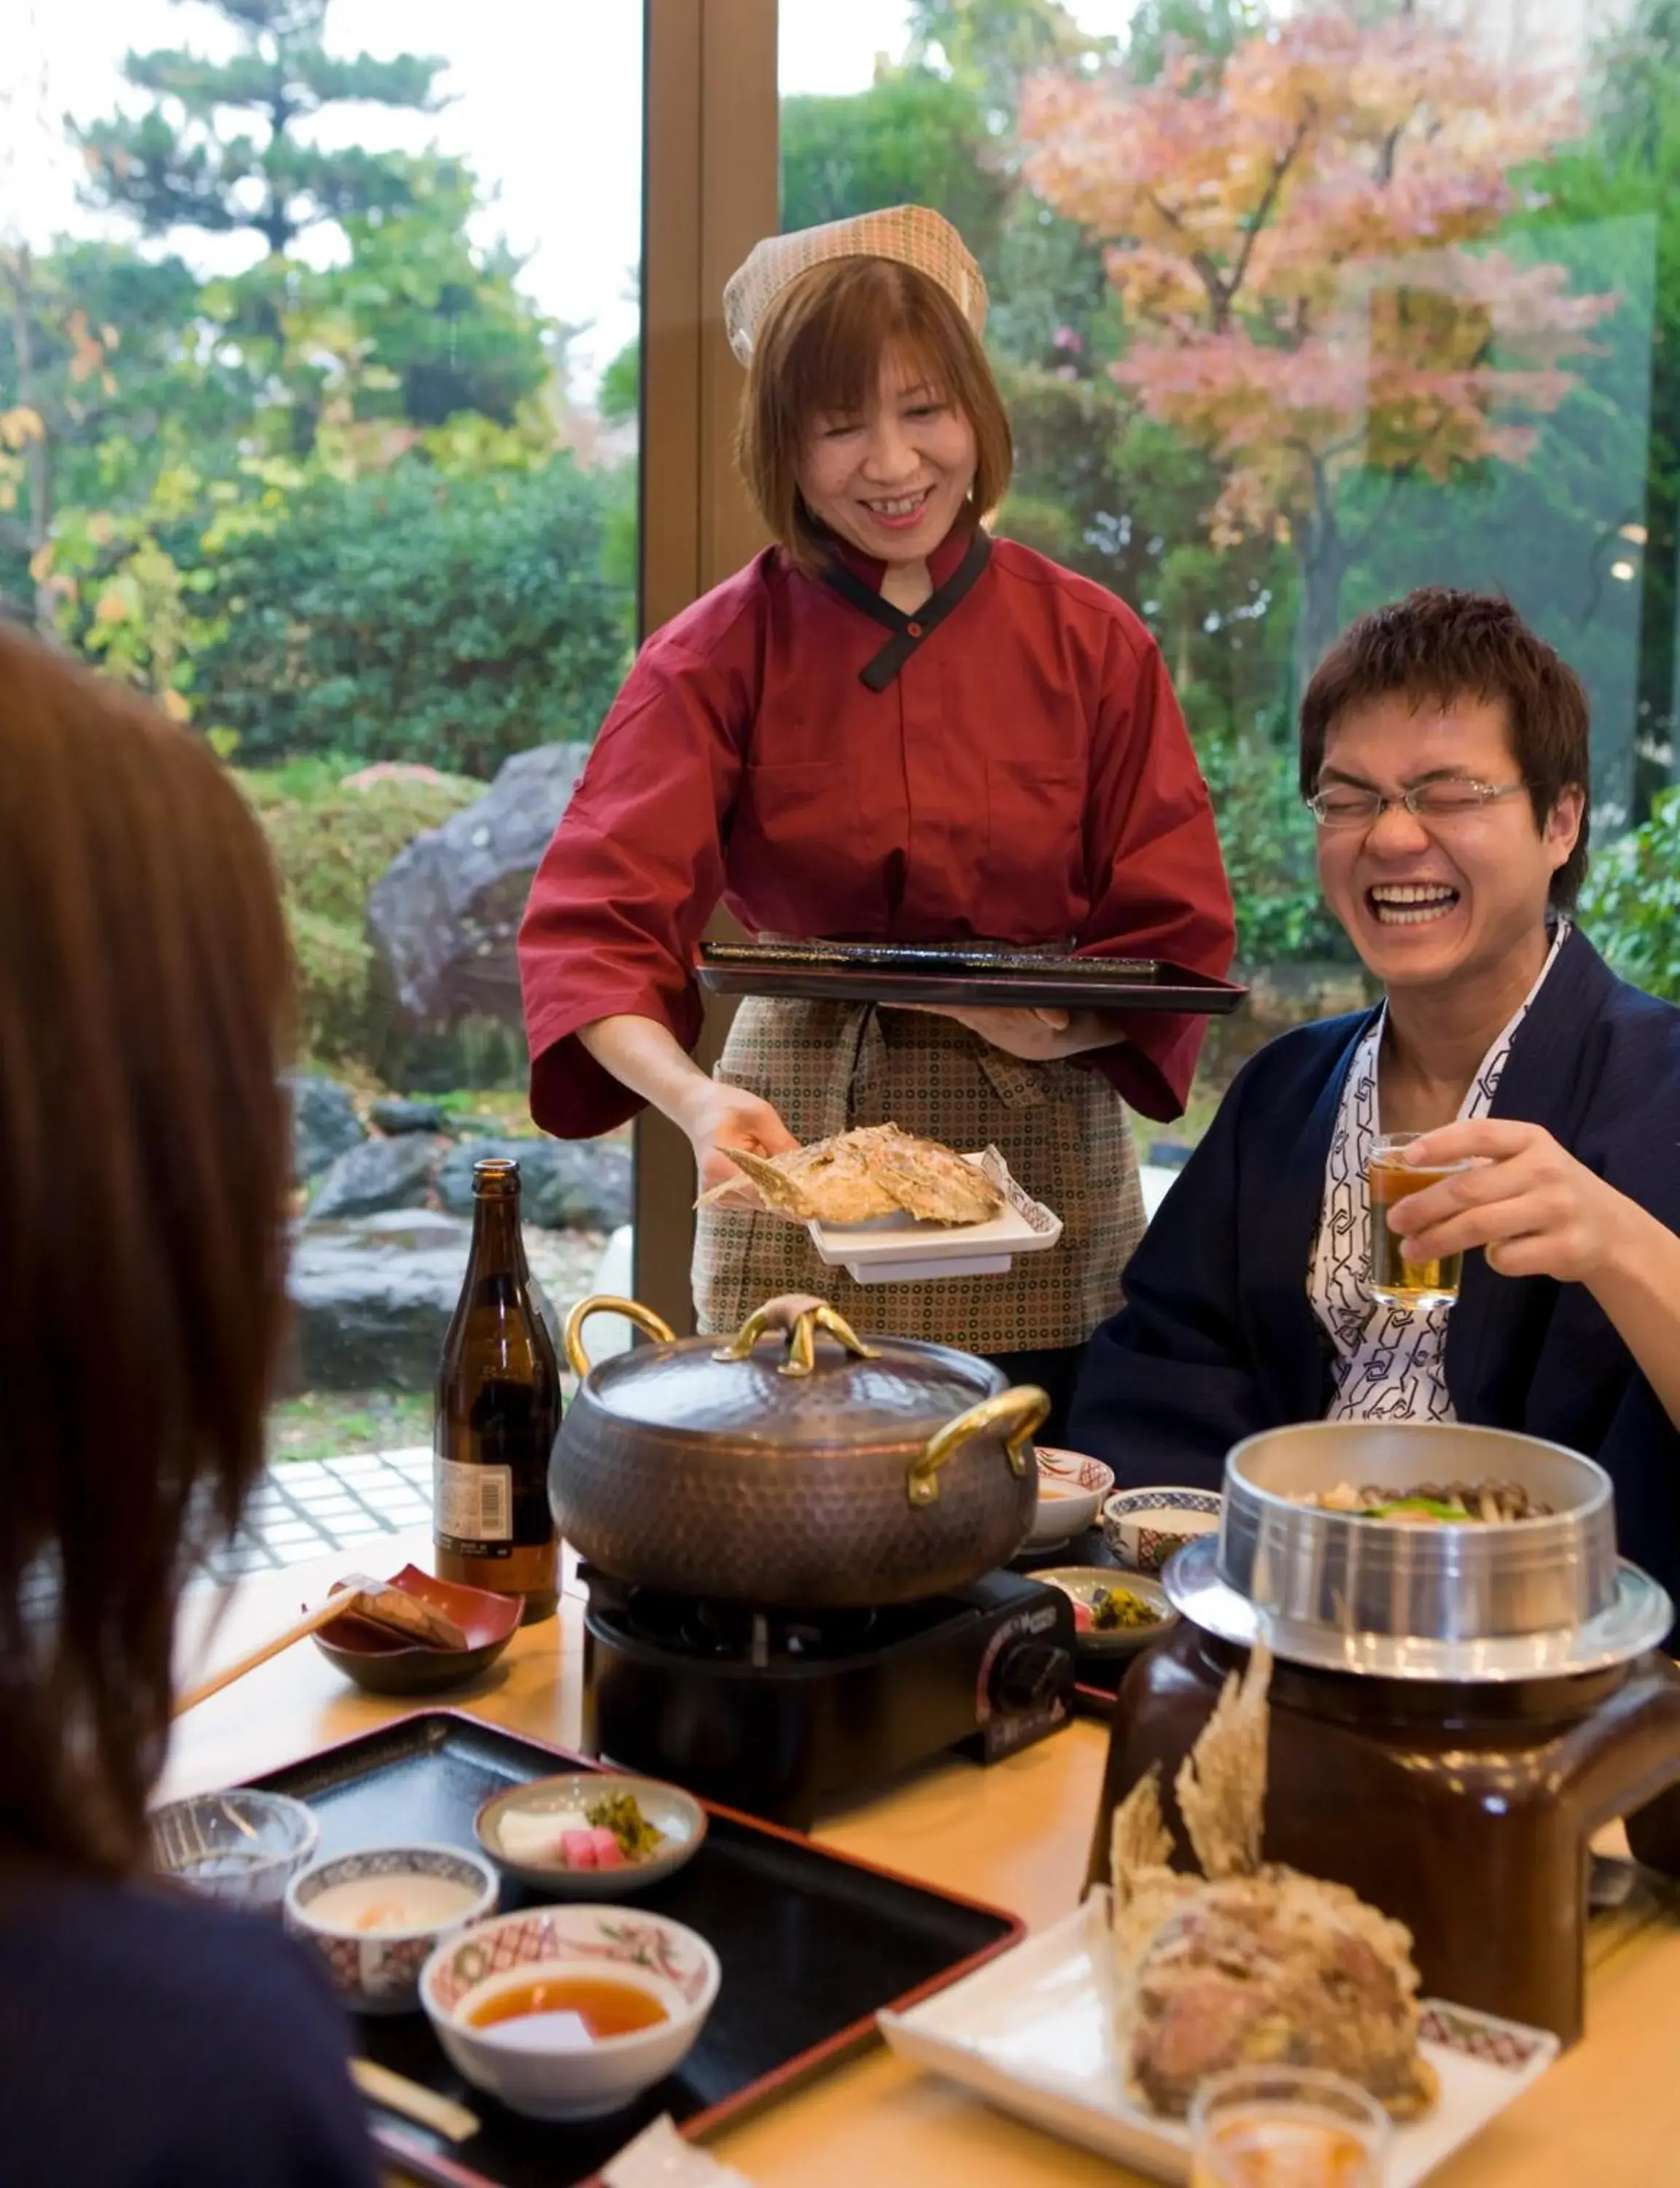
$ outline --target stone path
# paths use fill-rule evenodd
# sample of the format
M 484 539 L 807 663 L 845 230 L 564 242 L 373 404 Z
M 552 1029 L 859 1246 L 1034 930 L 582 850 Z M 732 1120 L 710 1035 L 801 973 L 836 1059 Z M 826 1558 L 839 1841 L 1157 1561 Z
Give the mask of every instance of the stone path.
M 230 1548 L 209 1562 L 209 1576 L 218 1581 L 289 1566 L 342 1551 L 357 1553 L 352 1565 L 365 1563 L 381 1537 L 430 1526 L 432 1504 L 432 1453 L 427 1446 L 319 1461 L 296 1460 L 271 1467 L 248 1507 L 244 1528 Z

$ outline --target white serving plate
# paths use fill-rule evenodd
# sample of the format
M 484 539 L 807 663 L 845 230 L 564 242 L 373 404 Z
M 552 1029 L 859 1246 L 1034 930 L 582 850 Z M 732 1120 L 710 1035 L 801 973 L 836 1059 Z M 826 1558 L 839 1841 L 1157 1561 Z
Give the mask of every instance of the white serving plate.
M 1060 1217 L 1029 1197 L 1012 1176 L 998 1149 L 989 1148 L 981 1153 L 967 1153 L 964 1159 L 979 1166 L 1005 1198 L 1006 1206 L 996 1216 L 978 1224 L 950 1226 L 922 1222 L 904 1213 L 854 1226 L 835 1227 L 814 1220 L 806 1226 L 815 1250 L 826 1266 L 843 1268 L 859 1283 L 899 1282 L 1006 1273 L 1016 1255 L 1055 1247 L 1063 1231 Z
M 877 2018 L 889 2047 L 918 2064 L 961 2083 L 999 2107 L 1163 2181 L 1183 2182 L 1188 2178 L 1189 2139 L 1186 2124 L 1150 2116 L 1124 2096 L 1096 1954 L 1107 1956 L 1109 1894 L 1100 1887 L 1066 1920 L 1027 1939 L 949 1988 L 901 2014 L 884 2010 Z M 1396 2129 L 1384 2188 L 1413 2188 L 1505 2108 L 1550 2066 L 1559 2047 L 1553 2034 L 1431 2000 L 1424 2004 L 1424 2052 L 1440 2074 L 1440 2097 L 1429 2118 Z

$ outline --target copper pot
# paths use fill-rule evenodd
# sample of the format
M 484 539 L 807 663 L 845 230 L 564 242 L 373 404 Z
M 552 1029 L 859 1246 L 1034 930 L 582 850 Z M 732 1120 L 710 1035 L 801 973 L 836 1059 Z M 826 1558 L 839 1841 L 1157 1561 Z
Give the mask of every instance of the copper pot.
M 761 1307 L 731 1339 L 677 1339 L 660 1318 L 634 1301 L 596 1296 L 573 1308 L 564 1330 L 567 1358 L 582 1384 L 567 1412 L 550 1466 L 550 1500 L 560 1530 L 584 1559 L 622 1579 L 677 1593 L 791 1609 L 860 1608 L 916 1600 L 958 1587 L 1012 1556 L 1029 1527 L 1037 1493 L 1031 1435 L 1049 1411 L 1046 1394 L 1033 1386 L 1008 1387 L 998 1369 L 953 1347 L 885 1338 L 861 1340 L 829 1305 L 793 1294 Z M 581 1344 L 586 1320 L 604 1311 L 625 1315 L 655 1341 L 591 1366 Z

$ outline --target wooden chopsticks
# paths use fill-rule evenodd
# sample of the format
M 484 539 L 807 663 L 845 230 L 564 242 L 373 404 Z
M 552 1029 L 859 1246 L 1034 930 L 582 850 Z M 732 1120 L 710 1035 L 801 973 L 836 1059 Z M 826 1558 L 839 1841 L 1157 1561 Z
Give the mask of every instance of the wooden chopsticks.
M 343 1592 L 330 1596 L 324 1604 L 304 1614 L 276 1635 L 175 1700 L 172 1714 L 177 1717 L 322 1627 L 343 1616 L 354 1606 L 354 1594 Z

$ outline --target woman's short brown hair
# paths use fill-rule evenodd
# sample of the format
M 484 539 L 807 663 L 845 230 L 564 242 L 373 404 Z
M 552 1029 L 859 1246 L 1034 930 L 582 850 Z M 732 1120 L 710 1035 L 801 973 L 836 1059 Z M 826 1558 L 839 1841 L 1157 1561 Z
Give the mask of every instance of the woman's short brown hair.
M 1542 831 L 1564 787 L 1576 784 L 1583 792 L 1582 820 L 1570 859 L 1553 877 L 1549 900 L 1561 910 L 1573 905 L 1587 870 L 1590 792 L 1590 711 L 1584 688 L 1559 654 L 1529 628 L 1508 599 L 1444 587 L 1423 588 L 1360 617 L 1334 641 L 1313 674 L 1300 705 L 1299 782 L 1304 798 L 1316 793 L 1330 727 L 1348 710 L 1393 694 L 1446 706 L 1464 696 L 1504 704 L 1514 759 L 1529 790 L 1536 826 Z
M 282 1314 L 290 1131 L 276 1065 L 289 1007 L 290 961 L 265 840 L 237 789 L 207 748 L 131 691 L 87 671 L 0 620 L 0 1845 L 76 1868 L 121 1871 L 142 1854 L 145 1798 L 161 1762 L 168 1725 L 176 1593 L 193 1551 L 231 1529 L 262 1461 L 262 1415 Z
M 814 569 L 824 560 L 828 535 L 814 522 L 799 491 L 797 475 L 811 426 L 820 414 L 854 414 L 866 409 L 877 390 L 882 357 L 889 348 L 902 348 L 945 399 L 967 418 L 974 433 L 978 463 L 971 499 L 977 516 L 996 508 L 1008 486 L 1013 446 L 1006 410 L 978 338 L 955 302 L 938 283 L 915 268 L 877 257 L 828 260 L 803 273 L 776 297 L 758 332 L 740 414 L 736 453 L 741 476 L 770 533 L 801 568 Z

